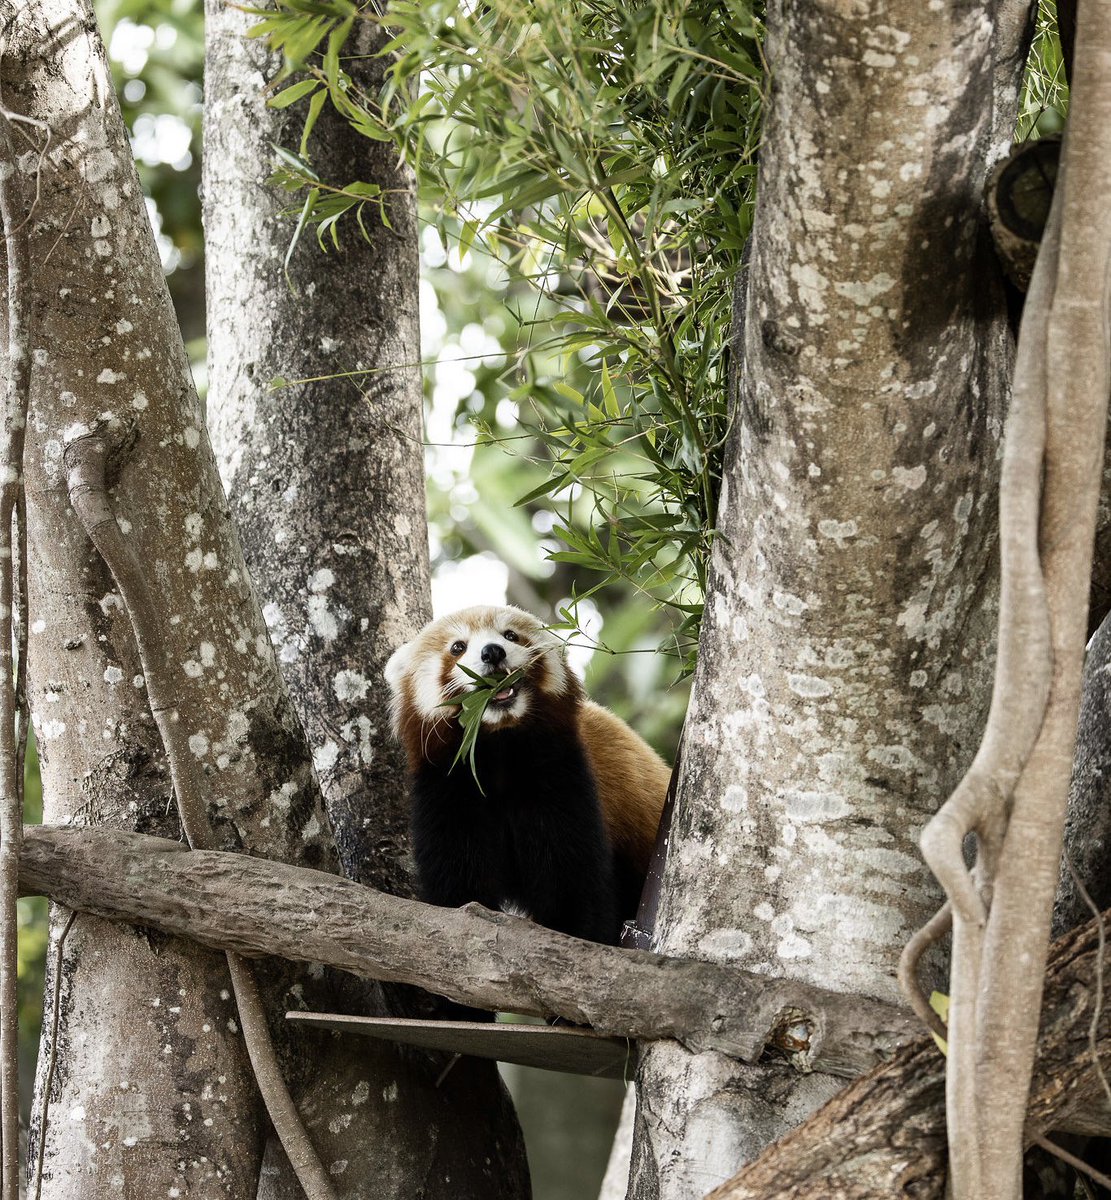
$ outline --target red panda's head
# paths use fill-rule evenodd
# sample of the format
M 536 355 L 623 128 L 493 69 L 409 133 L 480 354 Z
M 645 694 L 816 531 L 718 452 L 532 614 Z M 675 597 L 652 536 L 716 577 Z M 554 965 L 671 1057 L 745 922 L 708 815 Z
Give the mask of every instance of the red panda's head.
M 486 707 L 482 720 L 486 729 L 508 728 L 564 700 L 572 710 L 581 696 L 579 683 L 566 664 L 562 643 L 532 615 L 514 606 L 475 606 L 429 622 L 414 639 L 397 649 L 386 664 L 385 676 L 391 690 L 394 732 L 408 741 L 407 727 L 417 725 L 427 731 L 429 726 L 454 723 L 459 707 L 451 702 L 474 687 L 474 682 L 462 667 L 484 678 L 503 676 L 522 668 L 524 673 L 515 685 L 495 694 Z

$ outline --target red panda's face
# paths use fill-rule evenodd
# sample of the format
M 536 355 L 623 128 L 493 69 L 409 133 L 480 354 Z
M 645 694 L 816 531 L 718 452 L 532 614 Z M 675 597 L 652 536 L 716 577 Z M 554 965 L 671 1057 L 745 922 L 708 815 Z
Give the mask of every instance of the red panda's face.
M 565 694 L 575 686 L 565 661 L 562 643 L 533 616 L 513 606 L 483 607 L 468 608 L 429 623 L 412 641 L 399 648 L 388 661 L 385 674 L 392 693 L 395 732 L 405 709 L 415 713 L 423 723 L 454 718 L 459 709 L 451 702 L 475 686 L 468 672 L 487 678 L 498 678 L 522 669 L 523 674 L 517 683 L 494 694 L 481 718 L 485 726 L 493 728 L 509 726 L 522 720 L 543 696 L 557 697 Z

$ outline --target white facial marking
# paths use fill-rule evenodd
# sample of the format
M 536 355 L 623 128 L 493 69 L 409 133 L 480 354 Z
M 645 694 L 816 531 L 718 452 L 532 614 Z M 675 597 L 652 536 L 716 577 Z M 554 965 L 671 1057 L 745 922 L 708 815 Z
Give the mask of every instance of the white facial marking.
M 524 669 L 527 674 L 508 703 L 492 704 L 484 711 L 483 722 L 491 728 L 519 721 L 530 708 L 529 688 L 534 685 L 538 672 L 531 671 L 540 655 L 544 657 L 543 688 L 546 693 L 557 696 L 565 694 L 571 684 L 561 642 L 531 615 L 510 605 L 498 608 L 474 607 L 436 620 L 390 658 L 385 673 L 393 694 L 395 728 L 406 692 L 419 713 L 426 721 L 453 712 L 444 702 L 474 687 L 469 671 L 482 677 Z M 481 657 L 486 647 L 497 647 L 502 653 L 487 651 L 487 661 Z M 459 642 L 465 647 L 456 654 L 451 648 Z M 448 688 L 443 687 L 446 668 Z

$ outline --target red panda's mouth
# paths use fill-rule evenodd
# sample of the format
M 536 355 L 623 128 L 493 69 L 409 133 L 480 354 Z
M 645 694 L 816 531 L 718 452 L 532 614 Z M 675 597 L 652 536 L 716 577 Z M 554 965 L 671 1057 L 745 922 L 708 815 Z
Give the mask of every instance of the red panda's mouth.
M 521 694 L 528 691 L 532 682 L 524 675 L 524 668 L 509 670 L 503 668 L 491 672 L 481 677 L 475 676 L 470 691 L 482 693 L 485 701 L 483 707 L 492 715 L 497 712 L 511 716 L 518 707 L 518 702 L 525 704 Z

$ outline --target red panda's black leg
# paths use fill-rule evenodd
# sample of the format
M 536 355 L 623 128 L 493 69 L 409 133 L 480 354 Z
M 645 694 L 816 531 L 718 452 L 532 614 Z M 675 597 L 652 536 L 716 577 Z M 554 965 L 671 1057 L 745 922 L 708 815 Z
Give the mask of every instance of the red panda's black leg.
M 504 895 L 502 862 L 505 833 L 480 800 L 473 782 L 461 767 L 448 775 L 430 770 L 419 773 L 414 781 L 411 818 L 413 849 L 417 867 L 421 899 L 443 907 L 458 907 L 474 901 L 495 910 L 500 907 Z
M 511 832 L 514 898 L 539 924 L 587 940 L 615 945 L 619 933 L 611 847 L 605 832 L 592 775 L 576 741 L 554 742 L 537 753 L 533 779 L 508 790 L 504 816 Z M 550 752 L 552 762 L 544 761 Z

